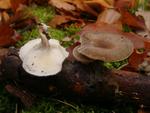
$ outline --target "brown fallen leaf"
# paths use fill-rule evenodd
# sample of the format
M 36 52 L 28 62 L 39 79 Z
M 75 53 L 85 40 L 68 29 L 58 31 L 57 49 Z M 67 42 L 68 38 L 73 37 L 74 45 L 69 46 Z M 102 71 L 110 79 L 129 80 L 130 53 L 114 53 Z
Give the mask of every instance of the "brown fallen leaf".
M 146 29 L 146 27 L 144 19 L 139 16 L 136 16 L 130 13 L 126 10 L 122 10 L 120 11 L 122 15 L 122 19 L 121 19 L 123 24 L 126 24 L 137 29 Z
M 21 5 L 20 5 L 17 10 L 14 14 L 14 15 L 10 17 L 9 22 L 12 28 L 13 27 L 15 29 L 22 29 L 28 27 L 28 28 L 31 27 L 36 24 L 37 20 L 36 19 L 32 14 L 30 10 L 29 10 L 27 6 Z
M 99 4 L 104 7 L 107 8 L 113 8 L 113 4 L 114 2 L 115 1 L 111 0 L 107 2 L 106 0 L 84 0 L 85 3 L 89 4 L 94 3 Z
M 75 7 L 76 5 L 76 10 L 79 11 L 81 10 L 82 11 L 90 14 L 96 16 L 98 16 L 98 13 L 93 9 L 86 3 L 85 2 L 84 0 L 76 0 L 70 1 L 68 0 L 69 3 L 74 5 Z
M 63 14 L 68 15 L 70 15 L 76 17 L 78 16 L 79 18 L 82 14 L 86 14 L 84 13 L 91 15 L 95 17 L 97 17 L 99 12 L 98 12 L 92 7 L 90 6 L 92 5 L 88 5 L 90 4 L 85 2 L 87 1 L 81 0 L 71 0 L 73 1 L 69 0 L 49 0 L 49 4 L 53 6 L 54 7 L 56 7 L 58 11 L 56 11 L 60 14 L 65 15 Z M 100 5 L 99 8 L 101 7 Z
M 120 21 L 121 15 L 119 12 L 114 9 L 106 9 L 101 13 L 100 14 L 97 19 L 96 23 L 100 23 L 98 22 L 102 23 L 101 22 L 109 24 L 114 24 L 122 22 Z M 122 23 L 121 25 L 117 25 L 121 27 L 122 30 Z
M 28 0 L 10 0 L 11 2 L 11 8 L 15 13 L 17 10 L 20 6 L 20 5 L 24 5 L 28 4 Z
M 10 9 L 11 7 L 11 1 L 9 0 L 0 0 L 0 9 Z
M 147 52 L 146 51 L 142 53 L 137 52 L 137 50 L 135 50 L 131 56 L 130 56 L 128 61 L 128 65 L 127 65 L 123 68 L 122 69 L 124 70 L 131 71 L 134 72 L 132 71 L 136 72 L 139 71 L 139 66 L 144 60 L 147 56 Z
M 2 18 L 1 22 L 8 22 L 10 18 L 10 17 L 6 11 L 2 11 L 4 12 L 1 12 L 1 17 L 2 15 L 1 19 Z
M 49 4 L 50 4 L 55 7 L 59 9 L 62 9 L 68 11 L 72 11 L 76 9 L 75 6 L 67 2 L 67 0 L 49 0 Z
M 142 31 L 138 32 L 137 33 L 141 35 L 142 35 L 142 36 L 150 39 L 150 12 L 148 11 L 144 11 L 140 10 L 142 11 L 137 11 L 136 14 L 138 16 L 142 16 L 144 18 L 146 26 L 146 29 Z M 146 37 L 146 35 L 147 35 L 147 36 Z
M 136 7 L 137 3 L 137 0 L 116 0 L 114 3 L 115 8 L 120 9 L 124 9 Z
M 4 47 L 14 45 L 17 41 L 21 39 L 21 36 L 18 34 L 16 32 L 13 28 L 11 28 L 9 24 L 1 24 L 0 27 L 0 47 Z
M 78 19 L 70 16 L 67 16 L 63 15 L 65 16 L 57 15 L 49 22 L 49 25 L 52 27 L 57 27 L 62 25 L 63 23 L 63 25 L 69 23 L 69 24 L 74 23 L 79 26 L 83 26 L 85 24 L 83 20 L 82 19 Z

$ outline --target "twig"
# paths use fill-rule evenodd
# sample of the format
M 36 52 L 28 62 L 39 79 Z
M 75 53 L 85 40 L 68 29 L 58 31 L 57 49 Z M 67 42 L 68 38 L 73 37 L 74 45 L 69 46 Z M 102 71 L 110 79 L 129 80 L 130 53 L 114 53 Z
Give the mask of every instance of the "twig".
M 52 100 L 59 102 L 68 106 L 69 106 L 77 111 L 78 111 L 78 108 L 73 105 L 69 103 L 58 99 L 52 98 Z

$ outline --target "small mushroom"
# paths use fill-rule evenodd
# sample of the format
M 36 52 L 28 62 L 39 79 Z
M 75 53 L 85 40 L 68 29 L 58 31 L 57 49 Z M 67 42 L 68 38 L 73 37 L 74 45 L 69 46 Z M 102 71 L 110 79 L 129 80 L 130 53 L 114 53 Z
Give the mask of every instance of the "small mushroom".
M 62 67 L 62 64 L 64 61 L 68 56 L 68 52 L 60 45 L 58 40 L 54 39 L 52 39 L 48 40 L 46 36 L 47 36 L 46 27 L 43 25 L 45 24 L 41 24 L 39 28 L 40 36 L 41 39 L 38 39 L 32 40 L 27 43 L 22 47 L 20 48 L 19 55 L 23 63 L 22 65 L 25 71 L 33 75 L 38 76 L 47 76 L 54 75 L 61 71 Z
M 119 61 L 123 60 L 129 57 L 132 53 L 134 49 L 133 43 L 128 39 L 122 35 L 121 34 L 117 34 L 104 32 L 89 32 L 91 33 L 87 33 L 81 36 L 81 45 L 79 46 L 77 51 L 81 54 L 87 57 L 88 58 L 95 60 L 99 60 L 108 62 Z M 76 55 L 75 57 L 77 58 Z

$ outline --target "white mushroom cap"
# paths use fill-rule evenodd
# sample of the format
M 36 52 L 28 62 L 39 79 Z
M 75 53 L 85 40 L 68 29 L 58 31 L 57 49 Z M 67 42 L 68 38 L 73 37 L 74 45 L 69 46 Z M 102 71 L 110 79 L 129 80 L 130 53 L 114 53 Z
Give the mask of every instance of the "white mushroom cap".
M 19 55 L 21 59 L 23 62 L 23 67 L 25 70 L 27 72 L 33 75 L 38 76 L 45 76 L 54 75 L 61 71 L 62 67 L 62 64 L 65 59 L 66 58 L 67 58 L 69 54 L 68 53 L 64 48 L 60 45 L 58 40 L 52 39 L 49 40 L 49 47 L 44 47 L 41 42 L 41 39 L 35 39 L 30 41 L 22 47 L 21 48 L 19 52 Z
M 103 32 L 93 32 L 91 33 L 87 33 L 83 35 L 82 34 L 81 40 L 81 44 L 79 48 L 78 47 L 78 52 L 83 55 L 84 55 L 89 58 L 96 60 L 100 60 L 108 62 L 118 61 L 123 60 L 129 57 L 133 52 L 134 47 L 132 42 L 128 39 L 122 35 L 118 34 Z

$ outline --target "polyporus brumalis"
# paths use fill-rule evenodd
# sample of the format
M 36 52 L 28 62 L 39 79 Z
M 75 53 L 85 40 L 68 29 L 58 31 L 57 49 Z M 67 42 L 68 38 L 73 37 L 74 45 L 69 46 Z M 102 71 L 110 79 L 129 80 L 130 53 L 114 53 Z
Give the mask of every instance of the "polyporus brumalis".
M 62 65 L 64 61 L 68 56 L 69 54 L 65 49 L 65 48 L 60 45 L 58 40 L 54 39 L 52 39 L 48 40 L 46 36 L 46 26 L 43 24 L 41 24 L 39 28 L 40 38 L 32 40 L 27 43 L 22 47 L 20 48 L 19 55 L 23 63 L 22 64 L 23 67 L 25 71 L 33 75 L 41 77 L 43 76 L 47 76 L 54 75 L 60 72 L 62 68 Z
M 103 32 L 88 32 L 82 35 L 81 35 L 80 39 L 81 45 L 77 48 L 73 50 L 76 51 L 83 56 L 87 57 L 87 58 L 95 60 L 99 60 L 103 61 L 108 62 L 120 61 L 125 59 L 127 58 L 133 53 L 134 47 L 132 42 L 124 36 L 120 34 L 111 33 Z M 79 59 L 75 54 L 74 56 L 77 60 Z
M 93 61 L 93 60 L 79 53 L 78 50 L 80 46 L 76 46 L 73 51 L 73 56 L 75 57 L 77 61 L 79 61 L 83 63 L 88 63 Z

